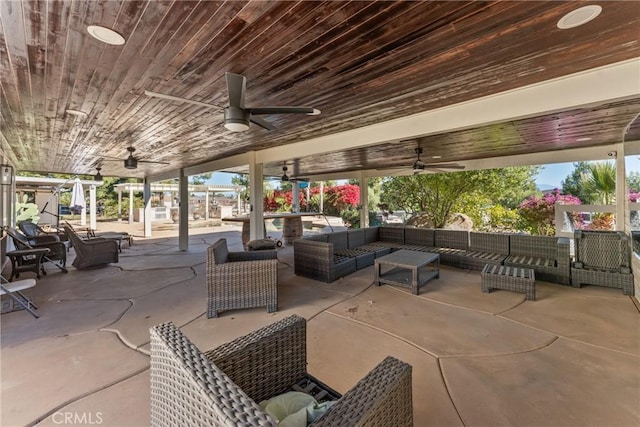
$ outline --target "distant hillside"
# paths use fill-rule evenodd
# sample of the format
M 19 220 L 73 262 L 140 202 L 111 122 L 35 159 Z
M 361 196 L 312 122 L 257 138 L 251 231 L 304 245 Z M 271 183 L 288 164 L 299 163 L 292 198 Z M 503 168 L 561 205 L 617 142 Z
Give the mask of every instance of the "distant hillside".
M 552 190 L 556 188 L 558 188 L 558 186 L 556 186 L 548 184 L 538 183 L 540 184 L 536 184 L 538 190 L 543 192 Z

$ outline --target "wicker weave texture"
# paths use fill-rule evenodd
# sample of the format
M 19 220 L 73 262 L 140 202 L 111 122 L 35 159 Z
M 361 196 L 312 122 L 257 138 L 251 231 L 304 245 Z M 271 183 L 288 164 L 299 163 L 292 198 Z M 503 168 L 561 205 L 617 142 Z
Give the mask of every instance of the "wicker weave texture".
M 630 239 L 625 233 L 609 231 L 575 231 L 575 240 L 576 260 L 571 269 L 571 285 L 577 287 L 586 284 L 623 289 L 624 295 L 634 295 L 633 277 L 630 266 Z
M 446 248 L 468 250 L 469 248 L 469 231 L 455 230 L 435 229 L 435 246 L 441 248 Z
M 260 410 L 257 404 L 248 397 L 222 370 L 217 367 L 171 323 L 165 323 L 150 329 L 151 345 L 150 379 L 151 389 L 151 425 L 155 427 L 196 426 L 276 426 L 275 420 Z
M 171 323 L 151 327 L 151 425 L 156 426 L 274 426 L 274 420 L 259 409 L 255 402 L 269 398 L 288 390 L 302 378 L 312 378 L 306 372 L 306 321 L 301 317 L 293 315 L 203 354 Z M 358 426 L 405 427 L 413 425 L 411 366 L 392 357 L 387 357 L 334 404 L 325 414 L 310 425 L 315 426 Z
M 336 231 L 338 232 L 328 233 L 327 243 L 333 243 L 335 252 L 348 248 L 348 236 L 347 231 Z
M 580 263 L 582 267 L 595 269 L 629 273 L 630 271 L 630 239 L 624 232 L 604 231 L 576 231 L 574 235 L 575 239 L 575 245 L 576 263 Z
M 348 249 L 354 249 L 359 247 L 365 245 L 365 229 L 352 229 L 347 231 Z
M 306 320 L 299 316 L 293 315 L 222 345 L 205 353 L 206 357 L 220 369 L 255 402 L 259 402 L 285 392 L 295 383 L 307 374 L 306 369 L 307 358 L 306 347 Z
M 405 243 L 405 228 L 399 226 L 395 227 L 389 226 L 380 226 L 378 232 L 378 240 L 382 242 L 386 242 L 395 243 L 401 245 Z
M 487 264 L 482 270 L 481 275 L 481 291 L 487 293 L 492 289 L 498 289 L 522 293 L 524 293 L 527 300 L 536 300 L 535 285 L 535 274 L 534 269 Z
M 355 258 L 344 257 L 336 256 L 333 244 L 313 241 L 305 239 L 294 240 L 294 266 L 295 274 L 305 277 L 330 283 L 341 277 L 356 271 L 356 262 Z
M 226 310 L 259 307 L 266 306 L 268 312 L 277 312 L 277 256 L 276 251 L 255 251 L 238 253 L 228 252 L 226 239 L 220 239 L 208 248 L 207 255 L 208 318 L 217 317 L 219 311 Z M 218 261 L 221 256 L 226 261 L 219 263 Z
M 415 228 L 405 228 L 405 244 L 410 245 L 430 247 L 435 247 L 435 229 Z

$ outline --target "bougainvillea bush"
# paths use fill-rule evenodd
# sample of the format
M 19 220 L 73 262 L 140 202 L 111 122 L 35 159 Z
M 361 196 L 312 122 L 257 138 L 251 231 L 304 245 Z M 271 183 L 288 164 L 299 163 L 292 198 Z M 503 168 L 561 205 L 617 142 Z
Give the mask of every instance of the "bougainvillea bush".
M 542 197 L 531 196 L 520 204 L 518 211 L 523 221 L 523 225 L 530 234 L 541 235 L 554 236 L 556 232 L 555 215 L 555 204 L 558 203 L 568 205 L 578 205 L 582 204 L 580 199 L 574 196 L 561 194 L 557 188 L 554 192 L 547 193 Z M 581 223 L 581 214 L 571 214 L 574 223 Z
M 332 187 L 325 187 L 323 192 L 324 196 L 324 214 L 331 215 L 340 216 L 341 212 L 349 208 L 355 208 L 359 203 L 359 185 L 345 184 Z M 290 212 L 293 204 L 293 191 L 273 190 L 266 193 L 264 199 L 264 208 L 265 212 Z M 305 190 L 300 190 L 300 210 L 305 212 L 309 202 L 309 211 L 319 211 L 319 198 L 320 187 L 311 187 L 309 192 L 310 200 L 306 199 L 307 194 Z

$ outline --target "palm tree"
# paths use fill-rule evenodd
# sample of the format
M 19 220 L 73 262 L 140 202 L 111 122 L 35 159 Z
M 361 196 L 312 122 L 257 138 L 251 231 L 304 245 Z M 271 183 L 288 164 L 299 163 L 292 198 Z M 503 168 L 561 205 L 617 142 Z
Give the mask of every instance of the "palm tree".
M 581 175 L 581 183 L 586 193 L 592 196 L 594 201 L 599 204 L 609 205 L 615 203 L 616 179 L 616 166 L 611 162 L 599 162 L 590 164 L 586 172 Z

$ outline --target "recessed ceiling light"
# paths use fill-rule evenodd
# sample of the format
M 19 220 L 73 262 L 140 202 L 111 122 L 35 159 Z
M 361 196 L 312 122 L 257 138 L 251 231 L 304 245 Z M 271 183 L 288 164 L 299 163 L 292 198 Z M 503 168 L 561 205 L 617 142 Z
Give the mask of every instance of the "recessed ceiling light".
M 602 7 L 598 5 L 589 5 L 574 10 L 570 12 L 565 15 L 558 21 L 557 26 L 560 29 L 568 29 L 580 26 L 589 22 L 597 17 L 602 11 Z
M 67 114 L 80 117 L 83 118 L 87 118 L 88 114 L 84 112 L 79 110 L 71 109 L 67 109 L 66 112 Z
M 577 142 L 581 142 L 588 141 L 592 139 L 591 137 L 581 137 L 576 139 Z
M 100 41 L 107 44 L 114 45 L 124 45 L 125 41 L 124 37 L 115 31 L 111 29 L 104 27 L 95 25 L 91 25 L 87 27 L 87 31 L 91 36 Z
M 438 155 L 433 155 L 432 158 L 435 159 L 439 159 L 443 157 L 439 155 Z

